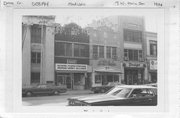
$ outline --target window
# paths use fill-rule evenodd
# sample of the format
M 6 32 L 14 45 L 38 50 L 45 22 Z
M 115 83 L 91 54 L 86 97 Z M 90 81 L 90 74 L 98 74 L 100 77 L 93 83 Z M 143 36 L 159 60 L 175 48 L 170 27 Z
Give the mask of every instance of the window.
M 36 63 L 37 64 L 41 62 L 41 53 L 39 52 L 31 52 L 31 63 Z
M 139 58 L 143 59 L 141 58 L 143 58 L 142 50 L 139 50 Z
M 89 57 L 89 46 L 84 44 L 74 44 L 74 56 L 77 57 Z
M 70 43 L 66 43 L 66 56 L 72 56 L 72 44 Z
M 153 56 L 157 56 L 157 44 L 152 44 L 151 42 L 150 47 L 150 55 Z
M 41 37 L 42 39 L 41 34 L 41 26 L 39 25 L 32 25 L 31 28 L 31 43 L 41 43 Z
M 112 47 L 108 46 L 106 48 L 106 56 L 107 58 L 111 58 L 111 48 Z
M 40 72 L 31 72 L 31 84 L 34 83 L 39 84 L 40 82 Z
M 101 83 L 101 75 L 95 75 L 95 82 L 96 84 Z
M 98 46 L 97 45 L 93 45 L 93 58 L 97 58 L 98 56 Z
M 72 43 L 56 42 L 55 45 L 55 55 L 58 56 L 72 56 Z
M 142 31 L 132 30 L 128 29 L 124 29 L 124 39 L 125 41 L 136 42 L 142 42 Z
M 112 47 L 112 58 L 115 59 L 117 58 L 117 48 L 116 47 Z
M 142 51 L 143 50 L 134 50 L 128 49 L 124 49 L 124 60 L 128 61 L 126 60 L 135 61 L 142 61 L 143 56 Z
M 100 58 L 104 58 L 104 46 L 99 46 L 99 56 Z
M 75 73 L 74 76 L 74 85 L 81 85 L 81 79 L 83 75 L 79 73 Z

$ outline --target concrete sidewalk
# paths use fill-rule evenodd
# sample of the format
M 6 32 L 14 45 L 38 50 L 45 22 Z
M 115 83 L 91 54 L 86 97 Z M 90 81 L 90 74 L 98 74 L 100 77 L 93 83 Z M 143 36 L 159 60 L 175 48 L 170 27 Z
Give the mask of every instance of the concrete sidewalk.
M 68 91 L 64 94 L 73 95 L 79 95 L 88 94 L 92 94 L 94 93 L 90 90 L 66 90 Z

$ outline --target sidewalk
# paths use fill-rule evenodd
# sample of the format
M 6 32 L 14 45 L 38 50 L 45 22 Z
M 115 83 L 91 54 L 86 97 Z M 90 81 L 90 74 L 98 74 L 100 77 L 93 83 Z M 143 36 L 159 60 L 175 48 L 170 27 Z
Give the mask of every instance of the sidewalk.
M 80 95 L 87 94 L 91 94 L 94 93 L 90 90 L 67 90 L 66 94 L 71 95 Z

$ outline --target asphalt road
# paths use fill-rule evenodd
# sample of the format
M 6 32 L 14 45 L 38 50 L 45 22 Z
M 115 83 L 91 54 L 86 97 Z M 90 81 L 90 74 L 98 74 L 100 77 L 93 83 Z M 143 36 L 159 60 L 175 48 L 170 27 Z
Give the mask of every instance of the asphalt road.
M 66 106 L 68 105 L 67 100 L 68 98 L 78 96 L 90 96 L 95 94 L 91 93 L 77 94 L 70 94 L 64 93 L 66 94 L 63 94 L 51 96 L 45 95 L 47 96 L 43 96 L 27 97 L 23 97 L 22 100 L 23 105 L 28 106 L 45 106 L 43 105 L 48 106 Z

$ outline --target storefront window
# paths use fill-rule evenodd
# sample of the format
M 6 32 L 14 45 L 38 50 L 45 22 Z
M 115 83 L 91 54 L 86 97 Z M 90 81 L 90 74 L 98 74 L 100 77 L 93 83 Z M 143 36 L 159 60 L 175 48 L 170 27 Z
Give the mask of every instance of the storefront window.
M 107 81 L 109 82 L 113 82 L 113 75 L 107 75 Z
M 101 83 L 101 75 L 95 75 L 95 82 L 96 84 Z
M 119 75 L 114 75 L 114 82 L 119 82 Z
M 81 85 L 81 82 L 82 74 L 76 73 L 74 75 L 74 85 Z

